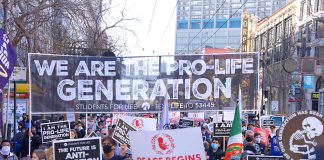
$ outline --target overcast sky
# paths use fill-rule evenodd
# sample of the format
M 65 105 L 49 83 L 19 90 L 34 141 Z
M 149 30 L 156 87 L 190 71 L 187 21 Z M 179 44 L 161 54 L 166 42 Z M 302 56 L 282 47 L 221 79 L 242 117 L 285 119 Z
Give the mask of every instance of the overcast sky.
M 172 17 L 171 22 L 168 28 L 167 27 L 173 11 L 175 7 L 177 0 L 157 0 L 156 6 L 152 23 L 150 28 L 150 24 L 152 16 L 155 0 L 113 0 L 114 11 L 112 10 L 113 14 L 118 14 L 126 2 L 126 17 L 135 17 L 141 21 L 126 23 L 126 27 L 132 30 L 136 33 L 137 37 L 133 36 L 128 32 L 125 36 L 124 33 L 116 31 L 114 34 L 120 35 L 127 38 L 127 43 L 131 56 L 148 55 L 154 55 L 152 50 L 155 50 L 155 55 L 168 54 L 168 53 L 172 54 L 174 53 L 175 41 L 176 17 L 176 13 L 174 13 Z M 165 36 L 162 35 L 166 29 Z

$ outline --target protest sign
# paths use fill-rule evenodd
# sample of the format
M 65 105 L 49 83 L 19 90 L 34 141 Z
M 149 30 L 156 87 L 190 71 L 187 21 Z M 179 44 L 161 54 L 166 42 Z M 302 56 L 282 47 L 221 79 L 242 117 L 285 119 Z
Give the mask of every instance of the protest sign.
M 124 120 L 120 119 L 119 119 L 117 123 L 113 133 L 112 138 L 121 144 L 127 144 L 129 146 L 130 144 L 128 135 L 129 131 L 136 131 L 136 129 L 134 129 L 131 125 L 127 124 Z
M 50 142 L 55 139 L 55 140 L 70 139 L 70 125 L 69 121 L 62 121 L 58 122 L 44 123 L 41 124 L 41 128 L 42 142 L 45 143 Z
M 152 56 L 148 57 L 110 57 L 42 54 L 29 54 L 30 87 L 33 92 L 30 96 L 31 103 L 36 105 L 31 105 L 33 113 L 52 113 L 73 112 L 82 113 L 91 112 L 95 113 L 118 112 L 160 112 L 164 103 L 164 96 L 167 96 L 170 111 L 194 111 L 217 110 L 229 108 L 236 103 L 238 89 L 240 84 L 244 82 L 246 87 L 242 89 L 244 108 L 242 109 L 251 109 L 256 108 L 255 98 L 258 93 L 258 86 L 257 82 L 258 74 L 258 54 L 251 53 L 247 54 L 203 55 Z M 66 109 L 71 107 L 72 111 Z M 47 100 L 40 101 L 42 98 Z
M 324 160 L 324 140 L 323 142 L 324 136 L 323 130 L 324 120 L 324 115 L 316 111 L 308 110 L 302 110 L 292 114 L 285 119 L 284 122 L 280 128 L 278 137 L 280 149 L 283 155 L 287 159 L 295 159 L 293 160 L 309 159 Z
M 197 119 L 204 119 L 204 112 L 200 112 L 194 113 L 189 112 L 188 114 L 188 118 Z
M 180 118 L 181 118 L 181 113 L 179 112 L 169 112 L 168 116 L 169 115 L 170 124 L 171 123 L 178 123 Z
M 223 118 L 224 121 L 233 121 L 234 119 L 234 114 L 235 114 L 234 110 L 232 111 L 224 111 Z
M 224 123 L 214 123 L 214 136 L 219 137 L 229 136 L 230 134 L 230 133 L 232 126 L 232 122 L 226 122 L 228 123 L 222 122 Z
M 262 144 L 267 145 L 269 142 L 269 132 L 267 130 L 260 128 L 255 128 L 254 131 L 254 133 L 259 133 L 261 137 L 261 142 Z
M 271 156 L 257 155 L 247 155 L 247 160 L 286 160 L 281 156 Z
M 187 128 L 195 126 L 194 125 L 194 121 L 191 120 L 181 119 L 179 121 L 179 128 Z
M 98 137 L 98 135 L 93 131 L 87 136 L 88 138 L 93 137 Z
M 197 127 L 193 128 L 189 128 L 172 130 L 152 131 L 137 131 L 135 132 L 131 131 L 129 135 L 131 144 L 132 154 L 132 159 L 136 160 L 161 159 L 165 160 L 182 159 L 195 159 L 200 160 L 198 159 L 206 160 L 203 144 L 201 133 L 201 129 Z
M 134 129 L 139 130 L 155 131 L 157 126 L 157 119 L 153 118 L 148 118 L 136 117 L 126 116 L 121 118 L 127 123 L 131 125 Z
M 270 126 L 274 125 L 274 120 L 272 119 L 268 119 L 270 120 L 263 120 L 263 124 L 261 125 L 265 126 L 263 127 Z
M 281 156 L 282 154 L 279 147 L 279 143 L 277 137 L 274 137 L 270 138 L 270 148 L 271 146 L 270 151 L 270 155 L 273 156 Z
M 73 139 L 67 140 L 53 141 L 53 155 L 54 160 L 100 160 L 102 159 L 102 155 L 101 138 L 99 137 L 93 137 L 93 138 Z

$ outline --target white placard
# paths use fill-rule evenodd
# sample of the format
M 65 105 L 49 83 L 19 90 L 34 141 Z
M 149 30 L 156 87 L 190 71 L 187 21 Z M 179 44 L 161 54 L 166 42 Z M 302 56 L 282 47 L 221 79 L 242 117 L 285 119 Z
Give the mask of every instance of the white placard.
M 169 112 L 169 117 L 170 123 L 178 123 L 179 122 L 181 113 L 179 112 Z
M 25 99 L 20 99 L 16 101 L 16 105 L 17 109 L 16 110 L 16 114 L 17 122 L 23 120 L 17 118 L 21 118 L 24 113 L 27 113 L 27 100 Z M 14 105 L 14 103 L 13 99 L 10 99 L 9 108 L 10 106 L 9 111 L 8 116 L 9 114 L 8 122 L 11 124 L 13 124 Z M 7 99 L 5 100 L 3 100 L 2 117 L 3 122 L 6 123 L 7 107 Z M 18 125 L 17 126 L 18 128 Z
M 140 117 L 124 116 L 126 117 L 122 117 L 122 118 L 125 122 L 129 124 L 137 130 L 154 131 L 156 131 L 157 123 L 157 119 L 153 118 L 144 118 Z
M 180 118 L 180 112 L 169 112 L 169 119 L 175 119 Z
M 224 115 L 223 120 L 226 121 L 233 121 L 234 120 L 234 116 L 235 112 L 234 110 L 232 111 L 224 111 Z
M 202 160 L 206 159 L 203 144 L 201 133 L 201 128 L 196 127 L 194 128 L 190 128 L 171 130 L 155 131 L 131 131 L 129 134 L 131 144 L 132 154 L 132 159 L 137 160 L 160 159 L 170 160 L 175 159 L 202 159 Z
M 113 113 L 112 124 L 112 125 L 117 123 L 118 119 L 123 117 L 128 116 L 128 113 Z
M 26 67 L 14 67 L 14 69 L 10 78 L 10 81 L 26 81 Z
M 273 101 L 271 102 L 272 110 L 273 111 L 279 111 L 279 101 Z
M 199 112 L 195 113 L 188 113 L 188 118 L 199 119 L 204 119 L 204 112 Z

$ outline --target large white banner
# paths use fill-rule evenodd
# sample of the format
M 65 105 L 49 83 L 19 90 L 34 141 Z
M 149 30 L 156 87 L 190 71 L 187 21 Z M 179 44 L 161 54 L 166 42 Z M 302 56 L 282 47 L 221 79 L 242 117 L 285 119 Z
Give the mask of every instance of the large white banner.
M 133 127 L 138 130 L 149 131 L 156 131 L 157 123 L 157 119 L 153 118 L 144 118 L 140 117 L 124 116 L 126 117 L 122 117 L 122 119 Z
M 202 137 L 200 128 L 188 128 L 184 129 L 168 130 L 159 131 L 153 132 L 155 131 L 131 131 L 129 134 L 132 152 L 132 159 L 137 160 L 149 160 L 147 159 L 156 160 L 166 160 L 183 159 L 202 160 L 206 159 L 204 150 Z

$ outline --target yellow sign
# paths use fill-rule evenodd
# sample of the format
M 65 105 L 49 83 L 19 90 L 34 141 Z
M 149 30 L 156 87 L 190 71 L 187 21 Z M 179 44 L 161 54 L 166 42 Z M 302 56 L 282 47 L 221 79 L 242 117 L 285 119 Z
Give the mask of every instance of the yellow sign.
M 318 92 L 317 93 L 313 93 L 311 94 L 311 98 L 315 100 L 318 100 L 320 96 Z
M 29 84 L 23 84 L 17 83 L 16 86 L 16 92 L 19 93 L 29 93 Z
M 248 13 L 244 12 L 242 15 L 242 22 L 241 26 L 242 24 L 241 31 L 241 52 L 248 52 L 249 48 L 248 46 L 249 46 L 248 40 L 249 36 L 249 17 L 250 17 Z

